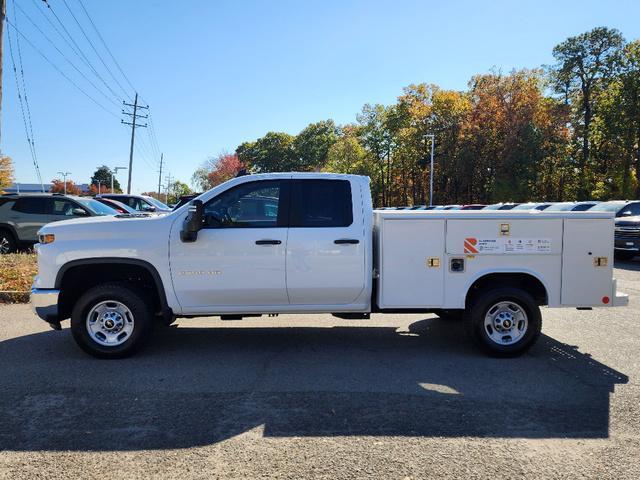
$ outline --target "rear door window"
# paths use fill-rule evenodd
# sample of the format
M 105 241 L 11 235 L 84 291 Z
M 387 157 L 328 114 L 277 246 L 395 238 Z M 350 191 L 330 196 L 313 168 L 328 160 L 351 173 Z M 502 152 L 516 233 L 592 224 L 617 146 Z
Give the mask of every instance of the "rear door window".
M 353 220 L 351 188 L 350 182 L 346 180 L 313 180 L 297 180 L 293 182 L 292 189 L 290 227 L 346 227 L 352 224 Z
M 27 214 L 38 214 L 43 215 L 48 214 L 49 210 L 49 199 L 41 197 L 22 197 L 17 200 L 13 206 L 12 210 L 22 213 Z

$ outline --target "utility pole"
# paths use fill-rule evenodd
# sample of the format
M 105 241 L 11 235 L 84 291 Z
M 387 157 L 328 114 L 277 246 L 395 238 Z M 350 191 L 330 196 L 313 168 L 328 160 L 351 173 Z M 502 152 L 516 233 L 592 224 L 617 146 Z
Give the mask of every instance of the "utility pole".
M 158 189 L 157 193 L 158 195 L 158 199 L 160 198 L 161 186 L 162 171 L 163 163 L 163 153 L 161 153 L 160 165 L 158 183 Z
M 113 195 L 114 191 L 114 176 L 117 175 L 118 170 L 124 170 L 128 168 L 126 167 L 114 167 L 114 170 L 111 171 L 111 192 Z
M 135 136 L 135 127 L 147 128 L 147 124 L 136 124 L 136 120 L 139 118 L 148 118 L 148 115 L 138 115 L 138 109 L 144 109 L 148 110 L 148 105 L 144 106 L 138 105 L 138 95 L 136 91 L 134 102 L 134 104 L 130 104 L 123 101 L 123 105 L 133 108 L 133 112 L 127 112 L 123 109 L 121 113 L 132 117 L 132 122 L 127 122 L 121 119 L 121 123 L 128 125 L 131 125 L 131 136 L 128 179 L 127 194 L 131 194 L 131 185 L 132 171 L 133 155 Z
M 71 174 L 71 172 L 64 172 L 58 171 L 57 173 L 63 176 L 64 190 L 64 195 L 68 194 L 67 193 L 67 179 L 66 181 L 67 176 Z
M 169 175 L 165 177 L 165 179 L 167 182 L 166 188 L 165 191 L 165 204 L 168 204 L 168 196 L 171 185 L 171 181 L 172 177 L 170 173 Z
M 0 0 L 0 114 L 1 116 L 2 98 L 2 85 L 3 71 L 2 67 L 3 63 L 3 37 L 4 25 L 6 14 L 6 0 Z M 0 141 L 1 139 L 1 118 L 0 120 Z M 1 148 L 0 149 L 1 154 Z M 1 142 L 0 146 L 1 147 Z
M 429 202 L 429 206 L 433 206 L 433 186 L 434 170 L 433 172 L 434 166 L 434 150 L 435 138 L 434 134 L 428 134 L 424 136 L 431 138 L 430 173 L 430 179 Z

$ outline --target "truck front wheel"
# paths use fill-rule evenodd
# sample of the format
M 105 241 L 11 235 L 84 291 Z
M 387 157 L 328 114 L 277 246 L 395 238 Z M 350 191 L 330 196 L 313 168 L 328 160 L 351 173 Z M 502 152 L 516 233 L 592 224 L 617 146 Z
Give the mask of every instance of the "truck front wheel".
M 76 343 L 87 353 L 99 358 L 123 358 L 131 355 L 140 349 L 149 338 L 153 327 L 152 309 L 146 298 L 125 285 L 118 283 L 106 283 L 91 288 L 81 296 L 74 306 L 71 317 L 71 330 Z
M 484 350 L 493 356 L 506 357 L 518 356 L 528 350 L 537 340 L 541 332 L 542 321 L 539 307 L 532 296 L 522 289 L 511 287 L 495 287 L 477 293 L 470 307 L 468 318 L 468 330 L 473 340 Z

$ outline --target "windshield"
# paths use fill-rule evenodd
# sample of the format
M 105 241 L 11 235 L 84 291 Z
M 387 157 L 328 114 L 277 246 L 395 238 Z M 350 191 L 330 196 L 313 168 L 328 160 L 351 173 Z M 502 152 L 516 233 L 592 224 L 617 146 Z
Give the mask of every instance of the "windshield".
M 596 205 L 589 209 L 589 211 L 602 212 L 616 212 L 622 208 L 627 202 L 612 201 L 614 202 L 604 202 Z
M 569 211 L 573 209 L 576 204 L 572 202 L 565 202 L 561 203 L 553 204 L 546 209 L 546 211 L 555 211 L 559 212 L 564 211 Z
M 484 207 L 483 210 L 498 210 L 504 205 L 502 204 L 492 204 L 494 205 L 489 205 Z
M 114 209 L 97 201 L 92 199 L 76 198 L 75 200 L 79 203 L 84 207 L 91 211 L 95 215 L 101 216 L 108 215 L 115 215 L 119 213 Z
M 145 195 L 144 199 L 156 207 L 165 210 L 170 210 L 170 208 L 166 205 L 160 201 L 152 197 L 146 197 Z

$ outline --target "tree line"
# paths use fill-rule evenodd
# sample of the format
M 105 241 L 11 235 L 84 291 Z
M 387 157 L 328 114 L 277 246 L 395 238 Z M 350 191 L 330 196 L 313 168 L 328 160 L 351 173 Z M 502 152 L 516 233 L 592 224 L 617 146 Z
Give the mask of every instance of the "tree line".
M 242 143 L 231 153 L 225 153 L 209 160 L 194 173 L 191 181 L 202 191 L 234 176 L 238 170 L 245 168 L 254 173 L 285 171 L 325 171 L 368 175 L 371 179 L 374 201 L 377 206 L 424 204 L 429 201 L 430 135 L 435 137 L 434 203 L 489 203 L 501 201 L 606 199 L 640 197 L 640 39 L 628 43 L 618 30 L 600 27 L 563 41 L 553 49 L 554 65 L 509 72 L 492 71 L 472 77 L 465 91 L 445 90 L 434 84 L 421 83 L 407 86 L 393 105 L 365 104 L 351 124 L 337 125 L 331 120 L 323 120 L 309 125 L 296 135 L 280 132 L 269 132 L 256 140 Z

